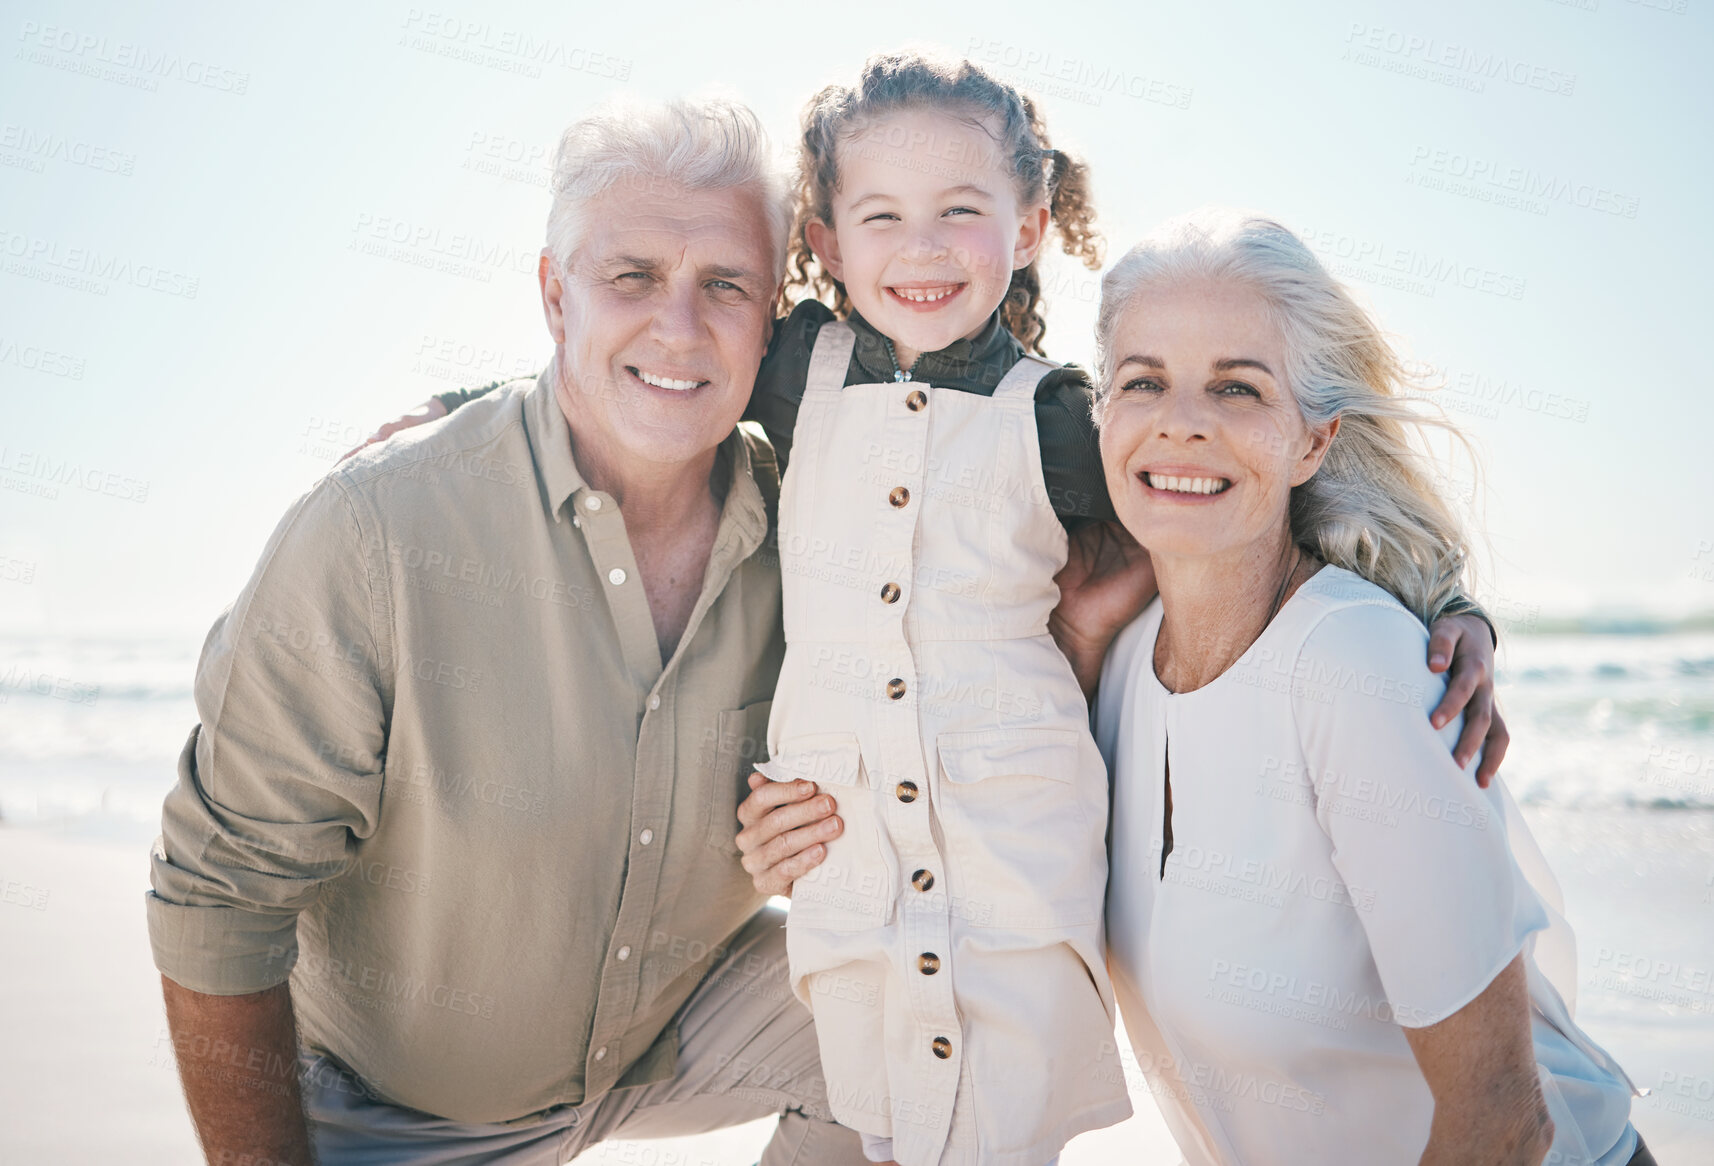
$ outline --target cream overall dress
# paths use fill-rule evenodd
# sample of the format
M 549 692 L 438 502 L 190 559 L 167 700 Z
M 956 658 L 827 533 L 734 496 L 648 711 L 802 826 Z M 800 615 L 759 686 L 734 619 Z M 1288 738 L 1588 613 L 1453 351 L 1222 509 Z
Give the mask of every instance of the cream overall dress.
M 1055 365 L 1025 356 L 989 397 L 910 381 L 844 386 L 855 334 L 842 322 L 819 330 L 782 490 L 779 529 L 787 649 L 768 729 L 769 761 L 758 767 L 772 780 L 812 779 L 835 797 L 845 826 L 817 870 L 796 882 L 787 930 L 793 988 L 813 1012 L 833 1116 L 855 1130 L 890 1139 L 902 1166 L 989 1164 L 1043 1166 L 1073 1134 L 1122 1121 L 1131 1111 L 1114 1037 L 1114 1005 L 1102 947 L 1108 786 L 1078 683 L 1046 630 L 1068 544 L 1044 485 L 1034 408 L 1036 382 Z

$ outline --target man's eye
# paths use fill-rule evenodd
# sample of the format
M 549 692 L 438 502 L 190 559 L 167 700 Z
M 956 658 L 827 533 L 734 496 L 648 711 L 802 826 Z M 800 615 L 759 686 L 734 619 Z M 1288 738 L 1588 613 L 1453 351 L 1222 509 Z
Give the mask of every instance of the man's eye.
M 735 291 L 742 292 L 743 288 L 730 281 L 717 279 L 710 281 L 709 286 L 717 290 L 724 291 Z
M 646 272 L 632 271 L 626 272 L 617 277 L 619 280 L 623 281 L 636 279 L 641 280 L 647 280 L 651 277 Z

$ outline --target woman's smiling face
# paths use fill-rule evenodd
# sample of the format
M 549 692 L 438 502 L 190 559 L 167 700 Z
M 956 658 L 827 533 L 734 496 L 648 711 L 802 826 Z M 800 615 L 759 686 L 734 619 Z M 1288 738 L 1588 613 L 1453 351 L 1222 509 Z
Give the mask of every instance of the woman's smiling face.
M 1338 423 L 1309 428 L 1284 379 L 1285 343 L 1261 293 L 1233 281 L 1199 281 L 1144 288 L 1134 295 L 1117 322 L 1110 345 L 1111 385 L 1100 417 L 1100 444 L 1106 479 L 1118 516 L 1132 535 L 1155 555 L 1201 557 L 1237 550 L 1277 536 L 1287 522 L 1291 489 L 1314 476 Z
M 1007 158 L 992 134 L 968 120 L 929 110 L 903 110 L 882 118 L 839 146 L 839 185 L 832 197 L 832 224 L 810 223 L 808 237 L 824 267 L 843 284 L 857 312 L 900 347 L 915 352 L 934 351 L 978 333 L 1005 296 L 1014 269 L 1032 261 L 1047 225 L 1047 207 L 1021 207 Z

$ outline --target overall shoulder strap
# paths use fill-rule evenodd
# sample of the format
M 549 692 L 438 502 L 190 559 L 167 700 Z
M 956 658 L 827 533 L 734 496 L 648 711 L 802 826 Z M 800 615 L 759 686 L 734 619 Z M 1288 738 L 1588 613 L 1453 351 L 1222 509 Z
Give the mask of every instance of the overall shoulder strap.
M 855 331 L 844 321 L 829 321 L 820 327 L 812 351 L 806 382 L 806 391 L 835 391 L 844 387 L 855 343 Z
M 1040 357 L 1026 353 L 1004 376 L 992 395 L 996 399 L 1021 397 L 1032 400 L 1041 378 L 1063 366 Z

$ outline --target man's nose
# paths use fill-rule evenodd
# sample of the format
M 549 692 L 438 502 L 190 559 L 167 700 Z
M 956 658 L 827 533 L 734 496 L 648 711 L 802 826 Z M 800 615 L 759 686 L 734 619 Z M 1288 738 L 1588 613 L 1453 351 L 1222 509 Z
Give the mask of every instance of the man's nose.
M 702 300 L 695 285 L 672 287 L 657 305 L 652 321 L 652 331 L 656 338 L 665 341 L 690 341 L 699 336 L 702 330 Z

